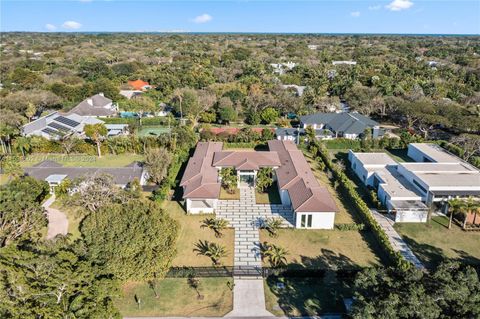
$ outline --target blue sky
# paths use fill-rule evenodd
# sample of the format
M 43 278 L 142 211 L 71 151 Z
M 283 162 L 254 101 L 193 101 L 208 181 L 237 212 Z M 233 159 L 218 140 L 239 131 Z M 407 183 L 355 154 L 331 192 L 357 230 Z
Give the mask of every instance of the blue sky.
M 50 1 L 0 0 L 0 31 L 60 31 L 64 32 L 85 31 L 124 31 L 137 32 L 142 31 L 235 32 L 284 32 L 299 33 L 303 32 L 322 33 L 393 33 L 480 34 L 480 0 L 459 1 L 443 0 L 386 0 L 376 1 L 348 0 L 272 1 L 249 0 L 229 1 L 178 1 L 74 0 L 68 1 L 64 0 Z

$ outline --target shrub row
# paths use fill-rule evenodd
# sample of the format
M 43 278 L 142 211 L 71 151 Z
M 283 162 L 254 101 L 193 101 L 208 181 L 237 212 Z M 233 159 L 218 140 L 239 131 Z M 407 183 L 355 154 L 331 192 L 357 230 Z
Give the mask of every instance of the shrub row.
M 224 148 L 228 149 L 235 148 L 254 148 L 261 145 L 264 145 L 264 143 L 260 141 L 256 142 L 240 142 L 224 143 Z
M 167 177 L 163 180 L 158 189 L 153 192 L 153 199 L 158 200 L 163 200 L 168 199 L 170 190 L 176 186 L 177 181 L 176 179 L 181 168 L 184 162 L 188 160 L 189 156 L 188 149 L 180 149 L 175 153 L 173 157 L 172 162 L 169 168 Z
M 385 137 L 374 139 L 353 139 L 339 138 L 328 140 L 324 140 L 323 142 L 328 149 L 348 149 L 359 150 L 363 149 L 367 150 L 374 149 L 383 149 L 387 148 L 392 149 L 405 148 L 404 143 L 398 138 L 394 137 L 390 137 L 384 136 Z
M 363 230 L 365 229 L 365 225 L 362 223 L 351 223 L 347 224 L 335 224 L 335 228 L 338 230 L 343 231 L 349 231 L 354 230 L 358 231 Z
M 381 227 L 372 215 L 370 209 L 355 189 L 355 185 L 339 167 L 331 161 L 328 151 L 323 144 L 315 140 L 311 145 L 314 150 L 316 149 L 317 153 L 320 157 L 325 164 L 327 168 L 331 171 L 334 178 L 338 183 L 340 189 L 348 202 L 352 203 L 360 215 L 365 225 L 370 229 L 371 229 L 376 239 L 395 265 L 401 267 L 407 268 L 412 265 L 398 252 L 394 250 L 387 236 Z

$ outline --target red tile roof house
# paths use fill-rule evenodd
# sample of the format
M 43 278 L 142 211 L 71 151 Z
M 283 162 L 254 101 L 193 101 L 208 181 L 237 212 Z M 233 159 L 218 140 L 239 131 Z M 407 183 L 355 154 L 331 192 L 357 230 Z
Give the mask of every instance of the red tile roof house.
M 134 90 L 145 91 L 152 88 L 149 83 L 139 79 L 138 80 L 132 81 L 128 81 L 128 85 L 134 89 Z
M 180 184 L 183 188 L 183 196 L 185 200 L 187 212 L 192 214 L 205 213 L 214 213 L 217 207 L 221 184 L 219 172 L 222 167 L 232 167 L 236 169 L 239 179 L 239 187 L 254 186 L 257 172 L 261 167 L 270 167 L 274 169 L 274 178 L 277 182 L 282 204 L 292 208 L 296 228 L 325 229 L 333 229 L 335 216 L 338 209 L 333 198 L 326 188 L 319 185 L 302 153 L 292 141 L 286 141 L 272 140 L 268 142 L 269 151 L 223 151 L 223 144 L 219 142 L 199 142 L 195 151 L 188 163 Z

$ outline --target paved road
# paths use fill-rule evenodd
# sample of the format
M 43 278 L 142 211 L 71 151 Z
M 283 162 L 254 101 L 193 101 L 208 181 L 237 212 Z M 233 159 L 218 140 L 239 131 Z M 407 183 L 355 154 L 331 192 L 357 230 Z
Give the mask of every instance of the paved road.
M 425 268 L 421 261 L 417 258 L 409 247 L 402 238 L 393 227 L 394 221 L 381 214 L 377 211 L 371 208 L 372 215 L 380 225 L 385 232 L 389 239 L 392 245 L 394 250 L 400 252 L 404 257 L 418 268 L 423 269 Z
M 59 234 L 66 235 L 68 232 L 68 220 L 66 215 L 62 212 L 49 206 L 56 200 L 54 193 L 48 200 L 44 202 L 42 206 L 45 208 L 47 215 L 48 220 L 48 224 L 47 239 L 51 239 L 55 237 L 55 236 Z

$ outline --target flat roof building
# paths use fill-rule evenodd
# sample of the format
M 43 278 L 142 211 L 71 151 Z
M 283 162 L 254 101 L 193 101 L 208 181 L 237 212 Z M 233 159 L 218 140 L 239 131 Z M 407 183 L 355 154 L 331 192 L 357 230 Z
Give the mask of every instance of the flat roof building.
M 417 162 L 398 163 L 384 153 L 356 153 L 350 150 L 349 155 L 351 167 L 364 184 L 377 190 L 378 199 L 390 210 L 398 211 L 400 206 L 406 212 L 402 215 L 397 215 L 400 221 L 425 221 L 427 216 L 419 215 L 420 201 L 429 207 L 441 205 L 453 197 L 480 196 L 480 171 L 474 167 L 435 144 L 423 143 L 413 143 L 408 145 L 408 156 Z M 407 209 L 409 205 L 416 213 L 409 217 Z

